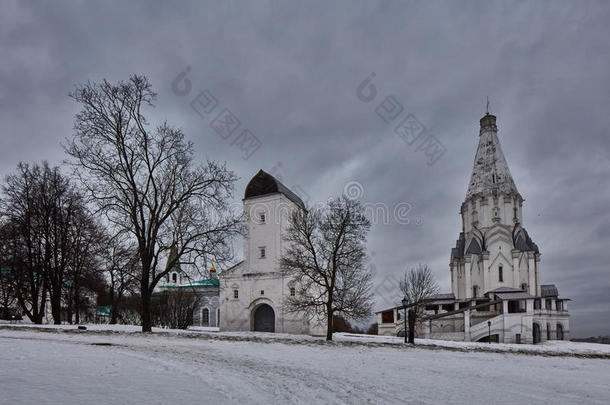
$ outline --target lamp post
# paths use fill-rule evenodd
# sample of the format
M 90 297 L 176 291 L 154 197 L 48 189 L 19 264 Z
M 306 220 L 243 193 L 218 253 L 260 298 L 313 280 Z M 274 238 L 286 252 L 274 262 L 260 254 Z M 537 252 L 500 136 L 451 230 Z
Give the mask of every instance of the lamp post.
M 491 335 L 490 331 L 491 321 L 487 321 L 488 327 L 488 341 L 490 345 L 491 343 Z
M 405 296 L 402 301 L 402 303 L 404 310 L 404 342 L 406 343 L 408 342 L 407 331 L 407 310 L 408 300 L 406 296 Z

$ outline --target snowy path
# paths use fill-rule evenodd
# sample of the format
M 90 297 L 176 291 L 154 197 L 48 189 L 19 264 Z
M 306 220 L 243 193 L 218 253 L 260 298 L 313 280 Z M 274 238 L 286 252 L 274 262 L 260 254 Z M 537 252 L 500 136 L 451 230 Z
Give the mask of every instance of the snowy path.
M 502 404 L 529 403 L 566 403 L 607 404 L 610 398 L 610 360 L 567 357 L 549 357 L 494 353 L 461 352 L 410 348 L 354 346 L 350 347 L 307 344 L 266 343 L 134 334 L 63 333 L 1 329 L 0 334 L 0 402 L 9 404 L 79 404 L 89 402 L 99 404 L 185 403 L 190 400 L 199 403 L 443 403 Z

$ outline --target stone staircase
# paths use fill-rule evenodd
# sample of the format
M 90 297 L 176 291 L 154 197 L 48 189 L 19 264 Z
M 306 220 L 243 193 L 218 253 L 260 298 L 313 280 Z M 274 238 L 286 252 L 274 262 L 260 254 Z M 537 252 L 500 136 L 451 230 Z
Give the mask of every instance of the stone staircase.
M 481 322 L 481 318 L 476 318 L 479 322 L 475 325 L 471 325 L 470 330 L 470 341 L 477 341 L 482 338 L 487 337 L 489 333 L 489 328 L 487 322 L 490 321 L 491 323 L 491 335 L 497 334 L 501 334 L 504 328 L 504 324 L 502 315 L 495 316 L 491 316 L 487 318 L 483 318 Z

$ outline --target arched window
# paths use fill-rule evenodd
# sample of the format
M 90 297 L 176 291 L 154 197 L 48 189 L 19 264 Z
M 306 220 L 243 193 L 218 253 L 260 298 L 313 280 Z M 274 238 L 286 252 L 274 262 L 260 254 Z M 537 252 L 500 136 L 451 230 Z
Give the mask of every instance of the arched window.
M 499 282 L 503 282 L 503 266 L 501 265 L 499 265 L 498 272 L 498 278 Z
M 547 340 L 551 340 L 551 324 L 549 323 L 547 323 Z
M 209 310 L 208 308 L 204 308 L 202 311 L 201 322 L 201 326 L 209 326 L 209 320 L 210 322 L 209 315 Z
M 527 285 L 526 283 L 522 283 L 521 285 L 521 289 L 525 291 L 527 291 Z
M 172 273 L 172 282 L 176 283 L 177 281 L 177 273 Z
M 562 324 L 557 323 L 557 340 L 563 340 L 564 338 L 563 328 Z
M 473 297 L 477 297 L 478 295 L 478 287 L 479 286 L 475 285 L 472 287 L 473 291 Z

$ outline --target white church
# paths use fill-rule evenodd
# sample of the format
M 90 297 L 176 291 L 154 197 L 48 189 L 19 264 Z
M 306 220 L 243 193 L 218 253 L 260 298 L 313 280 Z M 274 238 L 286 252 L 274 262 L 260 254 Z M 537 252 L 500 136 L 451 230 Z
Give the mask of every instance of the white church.
M 247 234 L 244 240 L 244 260 L 222 272 L 220 284 L 220 331 L 254 331 L 318 335 L 324 335 L 326 331 L 326 322 L 315 319 L 309 319 L 302 314 L 289 312 L 284 306 L 286 298 L 297 293 L 298 289 L 294 282 L 280 270 L 280 260 L 291 213 L 295 210 L 305 209 L 304 203 L 299 197 L 271 175 L 261 170 L 254 176 L 246 187 L 243 204 L 246 221 Z
M 480 120 L 479 142 L 465 199 L 460 208 L 462 227 L 456 246 L 451 250 L 450 267 L 452 293 L 432 296 L 426 303 L 427 318 L 417 335 L 438 339 L 474 341 L 492 341 L 508 343 L 536 343 L 553 339 L 569 339 L 569 316 L 567 310 L 567 299 L 560 297 L 554 284 L 542 284 L 541 256 L 539 249 L 523 226 L 522 208 L 524 199 L 517 190 L 501 148 L 497 134 L 496 117 L 488 113 Z M 401 308 L 397 307 L 378 312 L 379 334 L 394 335 L 405 326 L 400 319 Z

